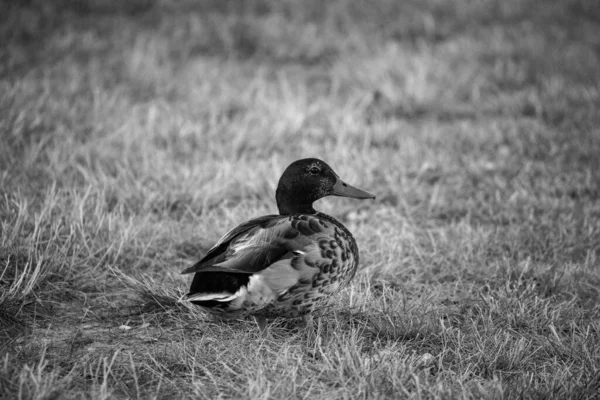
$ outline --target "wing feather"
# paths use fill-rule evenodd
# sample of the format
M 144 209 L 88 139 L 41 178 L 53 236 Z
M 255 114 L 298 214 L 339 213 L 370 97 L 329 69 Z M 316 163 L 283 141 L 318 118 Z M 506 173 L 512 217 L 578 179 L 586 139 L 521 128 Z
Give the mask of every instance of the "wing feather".
M 295 251 L 305 252 L 307 247 L 314 243 L 313 235 L 319 233 L 324 229 L 322 225 L 315 222 L 305 216 L 300 220 L 291 216 L 270 215 L 251 220 L 231 230 L 213 246 L 199 262 L 181 273 L 185 274 L 199 272 L 226 272 L 248 274 L 253 274 L 264 270 L 278 261 L 293 258 Z

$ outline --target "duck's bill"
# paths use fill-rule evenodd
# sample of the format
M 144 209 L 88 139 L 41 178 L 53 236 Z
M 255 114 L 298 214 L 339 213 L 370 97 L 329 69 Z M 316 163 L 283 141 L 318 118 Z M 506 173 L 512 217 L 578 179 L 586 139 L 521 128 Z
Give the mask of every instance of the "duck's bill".
M 333 194 L 337 196 L 347 197 L 357 199 L 375 199 L 376 197 L 372 194 L 368 192 L 354 187 L 346 183 L 338 178 L 333 188 Z

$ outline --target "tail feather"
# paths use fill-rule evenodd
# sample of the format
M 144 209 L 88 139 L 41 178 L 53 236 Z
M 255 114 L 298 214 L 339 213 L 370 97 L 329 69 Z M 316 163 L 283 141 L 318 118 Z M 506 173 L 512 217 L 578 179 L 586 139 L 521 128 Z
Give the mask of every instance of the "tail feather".
M 238 304 L 244 296 L 250 277 L 246 274 L 241 274 L 213 271 L 196 273 L 192 282 L 189 293 L 183 296 L 179 301 L 186 302 L 190 302 L 207 310 L 219 311 L 228 310 L 232 307 L 239 308 Z
M 221 293 L 189 293 L 183 296 L 179 301 L 181 302 L 185 301 L 194 302 L 203 302 L 212 301 L 225 302 L 230 301 L 235 298 L 235 294 L 223 292 Z

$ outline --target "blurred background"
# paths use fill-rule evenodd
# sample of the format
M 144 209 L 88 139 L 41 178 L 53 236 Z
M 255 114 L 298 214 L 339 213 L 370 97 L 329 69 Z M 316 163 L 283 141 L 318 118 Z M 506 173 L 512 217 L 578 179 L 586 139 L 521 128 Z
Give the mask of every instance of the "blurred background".
M 326 160 L 349 182 L 377 193 L 380 204 L 409 216 L 437 223 L 471 218 L 494 226 L 535 214 L 540 199 L 582 201 L 598 199 L 600 8 L 595 0 L 520 1 L 406 0 L 266 1 L 69 0 L 43 1 L 0 1 L 0 134 L 0 186 L 5 194 L 18 191 L 32 200 L 52 187 L 94 189 L 102 199 L 101 211 L 120 210 L 129 215 L 155 214 L 180 220 L 216 206 L 244 205 L 272 209 L 273 194 L 280 172 L 293 160 L 311 155 Z

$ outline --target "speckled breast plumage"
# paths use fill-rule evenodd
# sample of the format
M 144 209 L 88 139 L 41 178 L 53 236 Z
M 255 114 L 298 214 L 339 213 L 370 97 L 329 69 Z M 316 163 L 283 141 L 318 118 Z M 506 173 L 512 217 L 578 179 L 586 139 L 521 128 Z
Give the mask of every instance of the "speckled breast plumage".
M 317 272 L 310 281 L 300 282 L 282 294 L 273 302 L 262 309 L 250 313 L 267 317 L 284 317 L 288 318 L 297 317 L 312 313 L 326 306 L 332 296 L 351 281 L 357 270 L 359 259 L 357 244 L 351 233 L 339 222 L 332 217 L 322 213 L 318 213 L 314 215 L 301 215 L 291 216 L 291 226 L 300 233 L 309 237 L 323 231 L 329 231 L 333 233 L 326 237 L 319 237 L 317 243 L 321 259 L 314 261 L 297 254 L 292 263 L 298 268 L 318 268 Z

